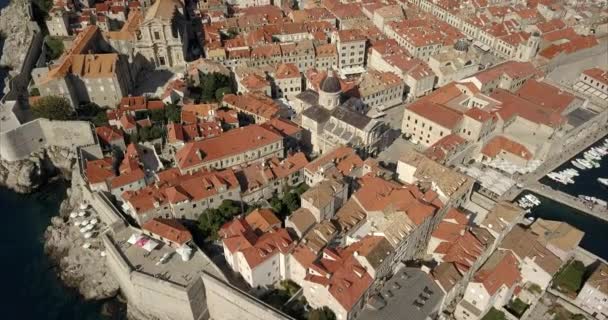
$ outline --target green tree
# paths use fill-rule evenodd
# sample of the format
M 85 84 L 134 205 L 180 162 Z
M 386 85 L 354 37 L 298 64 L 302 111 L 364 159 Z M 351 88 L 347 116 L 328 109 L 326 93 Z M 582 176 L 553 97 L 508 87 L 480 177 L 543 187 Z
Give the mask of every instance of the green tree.
M 300 207 L 300 196 L 294 192 L 289 192 L 284 195 L 284 196 L 282 200 L 283 203 L 286 208 L 289 212 L 290 213 L 296 210 Z
M 200 100 L 203 102 L 210 102 L 219 101 L 218 98 L 219 94 L 223 97 L 223 94 L 227 93 L 226 89 L 231 91 L 231 82 L 229 77 L 220 73 L 212 73 L 208 74 L 202 74 L 200 77 L 200 85 L 199 85 L 201 93 Z
M 198 229 L 202 234 L 205 237 L 209 239 L 217 239 L 218 235 L 217 233 L 221 226 L 232 219 L 233 217 L 241 212 L 240 203 L 230 200 L 224 200 L 220 206 L 216 209 L 207 209 L 203 211 L 198 220 Z
M 332 310 L 327 307 L 324 307 L 320 309 L 314 309 L 309 312 L 307 318 L 309 320 L 334 320 L 336 319 L 335 315 Z
M 39 99 L 33 104 L 31 110 L 34 117 L 39 118 L 46 118 L 52 120 L 71 120 L 75 119 L 75 115 L 73 110 L 69 102 L 66 98 L 58 96 L 47 96 Z
M 177 105 L 173 104 L 169 104 L 165 106 L 165 117 L 168 122 L 173 122 L 180 123 L 181 121 L 181 108 Z
M 103 126 L 107 124 L 108 124 L 108 119 L 107 114 L 104 110 L 103 112 L 99 112 L 92 120 L 95 126 Z
M 93 102 L 89 102 L 82 104 L 78 107 L 77 112 L 80 117 L 86 117 L 88 118 L 96 116 L 99 113 L 103 111 L 105 114 L 105 110 L 95 103 Z
M 224 95 L 228 94 L 233 93 L 232 89 L 229 87 L 222 87 L 218 89 L 217 89 L 215 93 L 215 95 L 216 101 L 221 102 L 224 96 Z
M 150 119 L 154 122 L 162 123 L 162 122 L 166 121 L 165 110 L 161 109 L 150 110 Z
M 282 200 L 275 194 L 269 201 L 272 208 L 275 213 L 280 217 L 285 217 L 286 215 L 285 214 L 286 208 Z
M 46 40 L 46 45 L 48 49 L 49 57 L 52 61 L 60 57 L 64 50 L 64 46 L 63 42 L 60 38 L 52 37 L 47 37 Z
M 32 87 L 34 88 L 31 88 L 29 92 L 29 96 L 40 96 L 40 92 L 38 88 Z

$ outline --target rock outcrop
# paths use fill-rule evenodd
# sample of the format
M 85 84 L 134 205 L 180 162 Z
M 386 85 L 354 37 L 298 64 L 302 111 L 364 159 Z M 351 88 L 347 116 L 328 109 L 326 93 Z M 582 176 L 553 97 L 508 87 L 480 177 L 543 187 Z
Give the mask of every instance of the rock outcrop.
M 36 31 L 36 24 L 30 21 L 29 11 L 30 1 L 26 0 L 11 0 L 10 4 L 0 12 L 0 35 L 5 39 L 0 62 L 0 66 L 5 66 L 15 70 L 19 70 L 24 61 L 28 51 L 32 37 Z
M 60 174 L 67 174 L 70 178 L 70 173 L 76 166 L 76 152 L 66 148 L 52 146 L 35 153 L 32 153 L 29 158 L 17 161 L 8 161 L 4 160 L 0 161 L 0 185 L 1 185 L 21 193 L 29 193 L 36 190 L 51 177 Z
M 114 297 L 118 292 L 120 286 L 110 273 L 105 263 L 105 257 L 101 256 L 104 250 L 102 241 L 97 237 L 85 239 L 79 229 L 74 223 L 76 219 L 69 217 L 70 212 L 82 202 L 82 185 L 78 184 L 80 179 L 73 177 L 72 186 L 68 191 L 68 197 L 62 202 L 59 215 L 52 218 L 51 223 L 45 232 L 45 251 L 50 258 L 57 263 L 59 276 L 66 285 L 77 289 L 86 300 L 99 300 Z M 84 243 L 89 243 L 90 248 L 83 248 Z M 79 174 L 75 170 L 73 174 Z

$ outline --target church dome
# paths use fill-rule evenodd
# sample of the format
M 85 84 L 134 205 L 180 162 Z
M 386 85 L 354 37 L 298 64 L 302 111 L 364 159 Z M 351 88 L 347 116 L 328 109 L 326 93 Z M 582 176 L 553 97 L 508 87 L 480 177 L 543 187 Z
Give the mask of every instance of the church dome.
M 320 86 L 320 89 L 325 92 L 332 93 L 340 92 L 341 88 L 339 80 L 335 77 L 331 75 L 327 76 L 322 82 Z
M 456 41 L 454 45 L 454 49 L 458 51 L 467 51 L 469 46 L 468 42 L 464 40 L 460 39 L 461 40 Z

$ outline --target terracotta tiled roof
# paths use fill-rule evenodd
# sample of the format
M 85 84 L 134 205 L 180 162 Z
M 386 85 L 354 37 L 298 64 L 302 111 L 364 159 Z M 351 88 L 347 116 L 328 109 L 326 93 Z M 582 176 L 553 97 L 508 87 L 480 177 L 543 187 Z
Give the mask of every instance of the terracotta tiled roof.
M 177 151 L 175 155 L 178 167 L 183 170 L 198 165 L 202 163 L 235 155 L 266 145 L 272 144 L 282 140 L 281 136 L 258 125 L 251 125 L 226 132 L 218 136 L 204 140 L 189 143 Z
M 85 172 L 87 179 L 89 183 L 94 184 L 107 181 L 115 177 L 113 166 L 113 158 L 108 157 L 103 159 L 95 160 L 90 160 L 86 162 L 86 167 Z
M 231 108 L 234 108 L 242 112 L 251 113 L 259 116 L 263 118 L 268 119 L 279 115 L 280 109 L 279 105 L 267 96 L 259 94 L 247 93 L 242 95 L 228 94 L 223 97 L 222 103 Z
M 553 110 L 543 107 L 509 92 L 501 89 L 496 89 L 491 95 L 492 98 L 501 102 L 501 106 L 497 113 L 504 121 L 515 116 L 518 116 L 534 123 L 546 125 L 550 127 L 559 127 L 565 120 L 558 110 Z
M 443 163 L 443 161 L 447 160 L 448 155 L 455 150 L 460 146 L 467 143 L 467 141 L 457 134 L 450 134 L 445 136 L 432 145 L 424 151 L 424 154 L 431 159 L 438 162 Z
M 138 169 L 124 173 L 117 177 L 112 180 L 110 184 L 111 189 L 119 188 L 128 184 L 130 184 L 144 179 L 144 174 L 143 170 L 142 170 L 138 168 Z
M 592 68 L 584 71 L 583 70 L 583 74 L 588 76 L 596 80 L 597 81 L 602 83 L 608 87 L 608 71 L 600 69 L 601 68 Z
M 459 112 L 453 110 L 442 105 L 431 102 L 424 99 L 420 99 L 405 108 L 423 117 L 448 129 L 452 129 L 456 127 L 460 121 L 462 116 Z
M 405 213 L 415 225 L 420 225 L 437 211 L 439 203 L 436 203 L 437 198 L 437 194 L 431 191 L 424 194 L 416 187 L 412 185 L 407 186 L 403 186 L 391 181 L 388 181 L 378 177 L 367 175 L 360 179 L 361 188 L 352 195 L 367 212 L 379 211 L 383 211 L 391 208 L 396 211 Z
M 117 141 L 123 140 L 124 138 L 122 131 L 114 127 L 110 126 L 103 126 L 101 127 L 97 127 L 95 130 L 97 135 L 102 142 L 109 145 L 110 144 Z
M 245 218 L 246 221 L 253 230 L 263 233 L 268 232 L 275 228 L 281 226 L 281 222 L 276 216 L 270 209 L 256 209 L 247 215 Z
M 305 280 L 320 284 L 325 287 L 338 303 L 349 312 L 363 296 L 373 282 L 372 278 L 355 258 L 353 254 L 359 246 L 356 243 L 344 249 L 325 249 L 323 252 L 323 257 L 313 264 L 310 268 L 324 275 L 322 276 L 316 276 L 310 273 L 306 275 Z
M 496 136 L 486 143 L 482 149 L 481 153 L 493 159 L 501 152 L 507 152 L 518 157 L 526 160 L 530 160 L 533 158 L 533 154 L 524 146 L 518 143 L 503 136 Z
M 241 170 L 238 174 L 241 179 L 242 187 L 244 191 L 249 190 L 254 190 L 267 185 L 279 179 L 284 179 L 298 171 L 303 169 L 308 163 L 308 162 L 304 154 L 300 152 L 281 160 L 275 157 L 245 166 Z
M 192 238 L 192 235 L 179 221 L 172 219 L 155 218 L 148 221 L 142 225 L 142 229 L 146 230 L 161 237 L 177 244 L 182 245 L 193 239 Z
M 298 68 L 295 64 L 289 63 L 283 63 L 278 65 L 276 69 L 275 76 L 278 79 L 296 78 L 300 78 L 301 76 L 300 72 Z
M 517 224 L 504 238 L 500 244 L 500 248 L 512 251 L 520 260 L 524 260 L 526 258 L 534 261 L 538 266 L 551 275 L 556 274 L 563 262 L 536 239 L 538 237 L 528 230 Z
M 522 87 L 515 92 L 515 94 L 542 107 L 557 111 L 562 112 L 574 101 L 575 96 L 558 88 L 547 83 L 531 79 L 526 81 Z
M 134 192 L 128 192 L 122 195 L 130 204 L 135 210 L 137 214 L 142 214 L 153 209 L 157 206 L 162 206 L 169 203 L 174 204 L 185 200 L 198 201 L 218 194 L 223 190 L 241 190 L 237 178 L 232 170 L 226 170 L 210 172 L 198 172 L 194 174 L 188 174 L 182 175 L 175 169 L 170 169 L 165 172 L 158 173 L 159 180 L 155 185 L 151 185 Z
M 344 146 L 334 149 L 327 153 L 316 159 L 306 166 L 306 170 L 312 173 L 316 172 L 320 169 L 331 163 L 333 163 L 343 175 L 347 176 L 355 169 L 363 166 L 363 160 L 356 154 L 355 150 L 349 147 Z
M 252 226 L 244 219 L 236 219 L 223 225 L 220 230 L 219 233 L 223 243 L 231 252 L 241 252 L 247 263 L 250 269 L 253 269 L 274 255 L 279 253 L 286 254 L 293 249 L 293 241 L 286 229 L 272 228 L 266 232 L 260 233 L 259 236 L 254 233 Z
M 475 275 L 475 281 L 481 282 L 489 294 L 493 296 L 501 287 L 511 288 L 521 280 L 518 261 L 512 253 L 507 251 L 495 251 Z

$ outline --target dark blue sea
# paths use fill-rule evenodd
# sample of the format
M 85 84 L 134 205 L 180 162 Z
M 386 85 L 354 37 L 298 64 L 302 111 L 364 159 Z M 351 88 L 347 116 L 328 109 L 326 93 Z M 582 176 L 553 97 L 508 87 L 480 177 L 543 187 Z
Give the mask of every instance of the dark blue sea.
M 43 248 L 44 241 L 43 236 L 45 229 L 49 225 L 51 217 L 57 214 L 61 201 L 65 196 L 66 186 L 60 183 L 53 183 L 39 192 L 31 195 L 21 195 L 0 187 L 0 211 L 2 215 L 2 232 L 0 232 L 0 270 L 3 285 L 1 303 L 3 307 L 1 319 L 50 320 L 97 320 L 106 319 L 101 316 L 102 303 L 98 302 L 84 302 L 76 291 L 66 288 L 56 276 L 56 270 L 45 254 Z
M 554 220 L 565 221 L 585 232 L 585 236 L 581 243 L 581 247 L 607 260 L 608 260 L 608 226 L 608 222 L 599 219 L 567 206 L 565 206 L 550 199 L 539 197 L 542 201 L 541 205 L 532 209 L 531 216 Z M 546 177 L 540 180 L 540 182 L 552 188 L 557 189 L 574 196 L 585 195 L 596 197 L 608 201 L 608 188 L 604 186 L 597 181 L 598 177 L 608 178 L 608 156 L 605 156 L 600 163 L 600 168 L 596 168 L 585 170 L 578 170 L 580 175 L 574 178 L 575 184 L 565 185 L 553 181 Z M 560 171 L 567 168 L 576 168 L 570 164 L 570 159 L 555 171 Z M 601 144 L 608 136 L 602 139 L 592 146 Z M 582 153 L 575 157 L 573 158 L 582 157 Z

